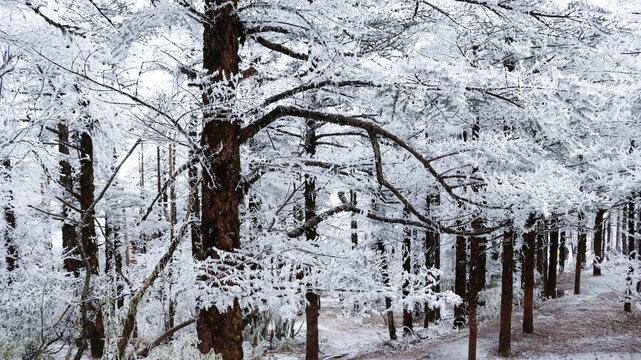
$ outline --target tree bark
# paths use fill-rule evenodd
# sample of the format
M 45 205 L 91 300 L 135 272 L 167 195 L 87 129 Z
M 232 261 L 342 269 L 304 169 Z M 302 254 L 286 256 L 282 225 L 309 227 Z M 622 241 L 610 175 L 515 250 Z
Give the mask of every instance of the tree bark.
M 535 255 L 536 231 L 534 227 L 535 225 L 535 214 L 530 214 L 526 225 L 529 229 L 524 238 L 524 243 L 523 250 L 525 263 L 524 266 L 524 297 L 523 320 L 523 333 L 533 333 L 533 312 L 534 290 L 534 277 Z
M 310 288 L 311 284 L 307 284 L 308 288 L 306 294 L 306 305 L 305 309 L 306 317 L 306 360 L 317 360 L 319 355 L 318 319 L 320 306 L 320 297 L 314 289 Z M 305 221 L 307 222 L 316 216 L 316 199 L 317 195 L 316 184 L 316 177 L 309 174 L 305 174 L 304 193 L 304 200 L 305 204 L 304 211 Z M 315 154 L 317 145 L 316 134 L 317 124 L 312 120 L 307 120 L 304 141 L 304 149 L 308 156 L 313 157 Z M 318 236 L 316 226 L 311 226 L 305 230 L 306 241 L 315 242 Z
M 595 220 L 593 237 L 594 245 L 594 253 L 595 257 L 593 265 L 593 276 L 601 276 L 601 269 L 600 264 L 602 263 L 604 254 L 602 253 L 603 247 L 603 221 L 605 210 L 599 209 L 596 214 Z
M 83 131 L 80 138 L 80 174 L 79 178 L 80 190 L 80 200 L 81 210 L 84 212 L 90 211 L 86 221 L 82 226 L 82 242 L 84 250 L 91 268 L 86 270 L 97 276 L 99 272 L 98 251 L 94 218 L 95 216 L 95 210 L 90 207 L 94 201 L 94 195 L 95 189 L 94 180 L 93 157 L 93 141 L 91 136 L 88 131 Z M 91 355 L 94 357 L 101 357 L 104 349 L 104 329 L 100 304 L 94 301 L 87 306 L 92 319 L 89 319 L 88 330 L 88 337 L 91 347 Z
M 557 261 L 558 263 L 557 257 L 559 234 L 558 229 L 554 229 L 550 234 L 550 247 L 549 254 L 548 277 L 548 284 L 546 296 L 550 298 L 556 298 L 557 294 Z M 551 225 L 555 227 L 557 226 L 556 221 Z
M 503 238 L 502 272 L 501 293 L 500 322 L 499 341 L 499 345 L 498 354 L 505 357 L 509 356 L 511 347 L 511 323 L 513 292 L 513 260 L 514 256 L 513 249 L 514 234 L 511 229 L 505 232 Z
M 64 254 L 64 260 L 63 260 L 65 271 L 73 273 L 77 278 L 79 275 L 79 271 L 82 266 L 82 262 L 80 259 L 80 252 L 76 245 L 76 232 L 75 227 L 71 221 L 64 220 L 62 226 L 62 242 Z M 59 162 L 60 168 L 60 174 L 59 183 L 64 188 L 67 193 L 73 192 L 73 173 L 71 165 L 69 161 L 69 150 L 67 145 L 69 142 L 69 132 L 67 124 L 62 121 L 58 123 L 58 141 L 59 143 L 58 150 L 62 157 Z M 66 218 L 70 216 L 69 208 L 63 204 L 62 209 L 63 214 Z
M 628 228 L 627 226 L 628 233 L 628 237 L 627 241 L 628 245 L 628 254 L 632 260 L 636 257 L 635 236 L 635 228 L 636 222 L 635 209 L 635 205 L 634 201 L 629 201 L 627 206 L 628 214 Z
M 545 283 L 544 279 L 548 279 L 546 275 L 545 277 L 544 266 L 545 261 L 544 256 L 544 234 L 538 232 L 536 239 L 536 270 L 539 276 L 537 283 L 538 285 L 542 282 Z
M 409 305 L 405 304 L 405 300 L 409 295 L 409 290 L 410 284 L 409 277 L 411 274 L 411 230 L 409 227 L 405 227 L 403 233 L 402 251 L 401 251 L 403 263 L 403 272 L 402 295 L 404 303 L 403 305 L 403 336 L 411 335 L 413 332 L 413 315 L 412 313 L 413 309 Z M 409 210 L 405 208 L 404 213 L 405 217 L 409 217 Z
M 6 224 L 6 228 L 4 236 L 6 251 L 5 259 L 7 270 L 11 272 L 18 267 L 18 248 L 14 238 L 14 233 L 16 226 L 16 222 L 13 204 L 13 193 L 10 185 L 8 192 L 7 201 L 4 206 L 4 217 Z M 3 161 L 4 173 L 4 179 L 8 184 L 11 179 L 11 162 L 9 158 L 5 158 Z M 9 278 L 9 283 L 11 282 L 11 278 Z
M 428 229 L 425 234 L 425 265 L 428 270 L 432 268 L 439 269 L 440 267 L 440 234 L 438 230 L 434 229 Z M 435 322 L 437 319 L 437 312 L 441 309 L 436 308 L 432 309 L 428 303 L 424 303 L 424 328 L 429 328 L 429 322 Z M 438 192 L 427 195 L 427 207 L 426 211 L 428 215 L 432 209 L 432 205 L 440 205 L 440 196 Z M 440 280 L 437 276 L 434 283 L 431 284 L 428 291 L 440 292 Z
M 476 236 L 470 236 L 470 265 L 469 288 L 468 300 L 469 318 L 469 331 L 468 354 L 468 360 L 475 360 L 476 356 L 478 333 L 477 315 L 478 289 L 480 284 L 479 275 L 480 259 L 479 246 L 480 238 Z M 472 224 L 473 229 L 480 229 L 482 224 L 480 219 L 475 219 Z
M 455 268 L 455 293 L 462 299 L 462 303 L 454 308 L 454 327 L 460 329 L 466 325 L 466 310 L 467 294 L 466 287 L 467 283 L 466 279 L 467 275 L 467 260 L 466 237 L 461 235 L 457 235 L 456 240 L 456 250 L 455 259 L 456 263 Z
M 587 234 L 585 228 L 585 222 L 583 213 L 579 213 L 579 228 L 577 250 L 576 265 L 575 270 L 574 293 L 576 295 L 580 294 L 580 290 L 581 272 L 583 268 L 583 264 L 585 260 L 586 245 L 587 239 Z
M 211 83 L 206 85 L 203 94 L 204 113 L 201 143 L 204 153 L 205 163 L 203 167 L 201 235 L 202 239 L 202 258 L 217 258 L 215 249 L 232 252 L 240 247 L 240 236 L 239 204 L 241 195 L 238 186 L 241 174 L 240 153 L 240 122 L 227 107 L 220 108 L 218 104 L 228 104 L 235 101 L 235 91 L 231 78 L 238 73 L 240 59 L 238 54 L 241 25 L 236 13 L 237 1 L 215 0 L 206 0 L 203 39 L 203 66 L 210 78 Z M 239 360 L 243 359 L 242 338 L 243 323 L 241 309 L 236 297 L 231 306 L 221 311 L 214 306 L 207 308 L 197 308 L 197 330 L 200 352 L 205 354 L 213 350 L 225 360 Z M 214 89 L 221 86 L 225 88 L 224 94 L 213 94 Z
M 356 248 L 358 244 L 358 232 L 357 234 L 358 225 L 357 221 L 355 217 L 356 213 L 352 213 L 351 216 L 352 218 L 350 226 L 352 230 L 351 237 L 352 244 L 352 248 Z M 355 190 L 351 189 L 350 192 L 350 202 L 353 206 L 357 206 L 357 194 Z

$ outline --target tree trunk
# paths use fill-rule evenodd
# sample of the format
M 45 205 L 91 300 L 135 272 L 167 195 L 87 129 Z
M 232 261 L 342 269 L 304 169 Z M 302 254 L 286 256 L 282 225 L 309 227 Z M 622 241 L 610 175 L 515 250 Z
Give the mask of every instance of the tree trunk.
M 91 135 L 87 131 L 83 131 L 80 140 L 80 174 L 79 178 L 80 190 L 80 205 L 83 212 L 89 211 L 89 208 L 94 200 L 94 193 L 95 189 L 94 180 L 93 157 L 93 143 Z M 99 303 L 93 302 L 89 304 L 88 308 L 90 316 L 95 319 L 89 320 L 88 329 L 88 337 L 91 347 L 91 355 L 94 357 L 101 357 L 104 349 L 104 328 L 102 320 L 102 311 Z M 99 272 L 98 251 L 94 219 L 95 217 L 95 210 L 91 209 L 86 221 L 82 226 L 82 240 L 83 247 L 91 268 L 86 270 L 97 276 Z
M 468 360 L 476 360 L 476 353 L 478 333 L 477 315 L 478 287 L 480 284 L 479 275 L 480 259 L 479 246 L 480 238 L 477 236 L 470 236 L 470 265 L 469 288 L 468 300 L 469 318 L 469 331 L 468 354 Z M 472 228 L 476 230 L 481 228 L 482 224 L 480 219 L 477 219 L 472 222 Z
M 425 234 L 425 265 L 428 270 L 433 268 L 438 269 L 440 268 L 440 235 L 438 229 L 428 229 Z M 429 322 L 435 322 L 437 319 L 437 311 L 441 309 L 436 308 L 432 309 L 428 303 L 424 303 L 424 328 L 429 328 Z M 440 195 L 437 193 L 427 195 L 427 207 L 426 212 L 429 214 L 431 210 L 431 205 L 440 205 Z M 440 279 L 437 277 L 434 284 L 428 284 L 429 290 L 437 293 L 440 292 Z
M 594 253 L 595 257 L 593 265 L 593 276 L 601 276 L 601 269 L 600 264 L 602 263 L 604 255 L 602 251 L 603 249 L 603 218 L 606 211 L 599 209 L 596 214 L 595 221 L 593 238 L 594 240 Z
M 546 296 L 550 298 L 556 298 L 557 294 L 557 288 L 556 290 L 557 282 L 557 257 L 558 247 L 559 233 L 558 229 L 554 229 L 550 234 L 550 248 L 549 252 L 548 279 L 548 284 Z M 555 227 L 558 225 L 556 221 L 551 225 Z
M 523 320 L 523 333 L 533 333 L 533 312 L 534 290 L 534 277 L 535 255 L 536 231 L 534 227 L 535 225 L 535 214 L 530 214 L 526 225 L 529 229 L 524 238 L 523 250 L 525 263 L 524 266 L 524 297 Z
M 457 235 L 456 240 L 456 255 L 455 262 L 456 260 L 455 271 L 455 293 L 462 299 L 462 303 L 454 308 L 454 327 L 459 329 L 465 326 L 466 322 L 466 308 L 467 294 L 466 287 L 467 283 L 466 279 L 467 275 L 467 260 L 466 237 L 461 235 Z
M 240 248 L 240 236 L 239 204 L 241 195 L 238 186 L 241 174 L 240 151 L 240 122 L 227 107 L 220 108 L 217 104 L 229 104 L 236 100 L 231 77 L 239 73 L 239 53 L 240 21 L 236 13 L 237 1 L 215 0 L 206 0 L 203 40 L 203 66 L 210 78 L 211 83 L 206 85 L 203 95 L 204 113 L 201 143 L 206 161 L 203 168 L 201 233 L 202 239 L 202 258 L 218 258 L 215 250 L 232 251 Z M 213 350 L 225 360 L 239 360 L 243 359 L 242 338 L 243 323 L 241 310 L 237 297 L 231 306 L 221 311 L 214 306 L 207 308 L 197 308 L 197 330 L 200 352 L 205 354 Z M 221 94 L 213 94 L 214 89 L 221 86 L 228 89 Z
M 4 217 L 6 224 L 5 234 L 4 234 L 6 250 L 5 260 L 8 271 L 14 271 L 18 266 L 18 249 L 14 239 L 14 232 L 16 227 L 16 223 L 13 202 L 13 194 L 10 185 L 9 187 L 6 202 L 4 206 Z M 4 179 L 8 184 L 11 179 L 11 163 L 9 158 L 5 158 L 3 161 L 4 173 Z M 9 278 L 9 283 L 11 282 L 11 278 Z
M 581 273 L 585 259 L 584 260 L 586 250 L 587 234 L 585 229 L 584 216 L 582 213 L 579 213 L 579 228 L 577 249 L 576 264 L 575 270 L 574 293 L 576 295 L 580 294 L 580 283 Z
M 356 248 L 358 244 L 358 232 L 357 234 L 358 224 L 355 215 L 357 214 L 353 213 L 351 215 L 352 218 L 350 226 L 352 230 L 351 237 L 352 244 L 352 248 Z M 353 206 L 357 206 L 357 194 L 355 190 L 351 189 L 350 192 L 350 202 Z
M 306 299 L 307 303 L 305 308 L 306 318 L 306 360 L 317 360 L 319 355 L 318 320 L 320 305 L 320 297 L 313 288 L 309 288 L 314 284 L 307 284 L 308 288 L 306 294 Z M 316 216 L 316 199 L 317 195 L 316 184 L 316 177 L 305 173 L 304 194 L 305 207 L 304 209 L 305 221 L 309 221 Z M 316 140 L 316 134 L 317 124 L 312 120 L 307 120 L 304 141 L 305 152 L 311 157 L 315 155 L 317 143 Z M 315 242 L 318 236 L 316 226 L 308 228 L 305 232 L 306 240 L 311 242 Z
M 412 233 L 410 228 L 406 226 L 404 229 L 403 234 L 402 251 L 401 251 L 403 263 L 403 277 L 404 277 L 402 285 L 403 311 L 403 336 L 411 335 L 413 332 L 413 308 L 405 303 L 406 298 L 410 295 L 410 290 L 409 292 L 410 284 L 409 278 L 411 274 L 411 241 Z M 404 210 L 404 217 L 409 217 L 409 211 L 406 207 Z
M 511 229 L 504 232 L 503 243 L 502 270 L 501 295 L 500 322 L 499 343 L 498 353 L 502 356 L 509 357 L 511 345 L 511 323 L 513 292 L 513 260 L 514 256 L 513 249 L 514 234 Z
M 389 265 L 388 253 L 382 238 L 379 234 L 373 233 L 372 236 L 376 239 L 375 243 L 380 257 L 381 257 L 381 276 L 383 284 L 386 288 L 389 288 L 390 281 L 389 270 Z M 390 340 L 396 340 L 397 338 L 394 315 L 392 308 L 392 301 L 390 297 L 386 296 L 384 300 L 385 304 L 386 323 L 387 323 Z M 379 199 L 376 195 L 372 200 L 372 209 L 376 212 L 378 209 L 378 203 Z
M 76 243 L 76 232 L 75 227 L 71 221 L 64 221 L 62 225 L 62 242 L 64 254 L 64 267 L 66 271 L 71 272 L 77 277 L 79 276 L 79 270 L 82 266 L 82 262 L 80 259 L 80 253 Z M 59 181 L 61 186 L 69 193 L 73 192 L 73 173 L 71 165 L 69 161 L 69 150 L 67 144 L 69 144 L 69 132 L 67 124 L 62 121 L 58 123 L 58 141 L 59 143 L 58 150 L 61 155 L 59 163 L 60 167 L 60 176 Z M 62 209 L 63 214 L 66 218 L 70 216 L 69 208 L 63 204 Z
M 628 254 L 630 257 L 630 259 L 634 259 L 636 255 L 635 238 L 635 226 L 636 222 L 635 209 L 635 205 L 634 201 L 629 201 L 627 209 L 628 209 L 628 237 L 627 241 L 628 245 Z

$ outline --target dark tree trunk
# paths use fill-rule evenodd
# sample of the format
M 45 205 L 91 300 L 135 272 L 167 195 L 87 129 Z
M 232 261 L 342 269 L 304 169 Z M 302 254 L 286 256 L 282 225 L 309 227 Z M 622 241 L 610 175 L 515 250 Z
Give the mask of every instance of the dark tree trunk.
M 401 251 L 403 263 L 403 274 L 404 278 L 402 286 L 402 296 L 404 301 L 409 295 L 410 284 L 409 277 L 411 274 L 411 244 L 412 232 L 409 227 L 405 227 L 403 233 L 402 251 Z M 403 305 L 403 336 L 410 335 L 413 333 L 413 308 L 407 305 Z M 404 216 L 409 217 L 409 210 L 404 208 Z
M 14 231 L 16 227 L 16 223 L 13 202 L 13 194 L 10 185 L 8 192 L 7 201 L 4 206 L 4 217 L 6 224 L 6 228 L 4 236 L 6 251 L 5 257 L 7 269 L 9 271 L 15 270 L 18 266 L 18 249 L 14 239 Z M 3 159 L 4 175 L 4 179 L 8 184 L 11 179 L 11 163 L 9 158 Z
M 201 210 L 200 197 L 198 183 L 199 178 L 198 173 L 198 166 L 197 155 L 193 149 L 189 149 L 189 158 L 190 166 L 188 171 L 190 194 L 190 202 L 188 203 L 190 227 L 190 236 L 191 240 L 192 254 L 195 259 L 200 259 L 204 258 L 201 237 L 201 227 L 200 214 Z M 197 126 L 194 119 L 190 125 L 190 129 L 189 136 L 195 141 L 197 138 Z
M 358 244 L 358 232 L 357 234 L 358 224 L 355 215 L 357 214 L 353 213 L 352 212 L 351 217 L 352 217 L 351 224 L 352 233 L 351 234 L 352 248 L 356 248 Z M 351 191 L 350 189 L 350 202 L 353 206 L 357 206 L 357 195 L 356 191 L 352 189 Z
M 514 234 L 511 229 L 504 233 L 503 242 L 502 271 L 501 294 L 500 322 L 499 343 L 498 353 L 502 356 L 509 357 L 511 346 L 511 323 L 513 292 L 513 260 L 514 256 L 513 249 Z
M 80 200 L 81 210 L 85 212 L 89 211 L 89 215 L 86 222 L 82 225 L 82 242 L 84 250 L 91 268 L 86 270 L 97 276 L 99 272 L 98 251 L 94 219 L 95 215 L 95 209 L 89 209 L 94 200 L 94 193 L 95 189 L 94 180 L 93 155 L 93 143 L 91 135 L 87 131 L 83 131 L 80 140 L 80 174 L 79 178 L 80 190 Z M 101 357 L 104 349 L 104 328 L 102 320 L 102 312 L 99 302 L 91 302 L 88 307 L 90 316 L 93 318 L 89 320 L 88 329 L 88 337 L 91 347 L 91 355 L 94 357 Z
M 523 320 L 523 333 L 533 333 L 533 312 L 534 290 L 534 276 L 535 256 L 536 230 L 534 229 L 535 223 L 535 214 L 530 214 L 528 221 L 526 225 L 529 229 L 524 238 L 523 250 L 525 263 L 524 266 L 524 297 Z
M 479 245 L 480 239 L 478 236 L 470 236 L 470 265 L 469 288 L 468 300 L 469 318 L 469 331 L 468 354 L 468 360 L 476 360 L 476 352 L 478 335 L 477 312 L 478 294 L 480 282 L 479 278 L 480 256 L 480 249 Z M 475 231 L 482 227 L 482 222 L 479 218 L 472 222 L 472 227 Z
M 383 284 L 387 289 L 390 283 L 389 268 L 389 262 L 388 253 L 382 238 L 379 234 L 373 233 L 372 236 L 376 239 L 375 243 L 380 257 L 381 257 L 381 276 Z M 396 340 L 397 338 L 393 309 L 391 308 L 392 304 L 392 299 L 386 296 L 384 300 L 385 304 L 385 309 L 386 319 L 390 340 Z M 372 207 L 374 211 L 377 211 L 379 198 L 375 197 L 372 200 Z
M 208 257 L 217 258 L 216 250 L 233 251 L 240 248 L 240 236 L 239 204 L 241 195 L 238 186 L 241 174 L 240 153 L 240 122 L 230 110 L 219 105 L 235 101 L 235 97 L 231 77 L 238 74 L 240 59 L 238 53 L 241 28 L 239 19 L 236 13 L 237 1 L 215 0 L 206 0 L 205 5 L 205 16 L 208 21 L 204 22 L 203 45 L 203 67 L 210 77 L 211 84 L 206 84 L 203 95 L 204 113 L 201 143 L 206 161 L 203 169 L 201 235 L 202 244 L 201 261 Z M 196 309 L 199 351 L 206 354 L 213 350 L 225 360 L 243 360 L 242 339 L 243 322 L 241 309 L 237 297 L 231 306 L 220 312 L 215 306 Z M 223 94 L 211 94 L 218 85 L 229 89 Z
M 627 242 L 629 231 L 627 218 L 628 214 L 628 206 L 627 202 L 624 206 L 621 216 L 621 235 L 622 243 L 621 250 L 622 248 L 622 253 L 627 256 L 629 254 L 628 250 Z
M 75 227 L 71 221 L 64 221 L 62 225 L 62 242 L 64 254 L 64 267 L 66 271 L 71 272 L 77 277 L 79 276 L 79 271 L 82 266 L 82 262 L 80 259 L 80 253 L 77 247 L 76 236 L 77 236 Z M 58 150 L 61 155 L 59 163 L 60 167 L 60 177 L 59 181 L 61 186 L 69 193 L 73 192 L 73 173 L 71 165 L 69 161 L 69 149 L 67 145 L 69 142 L 69 132 L 68 127 L 65 122 L 58 122 L 58 141 L 59 143 Z M 64 216 L 69 217 L 70 212 L 67 206 L 63 204 L 62 211 Z
M 561 232 L 560 234 L 559 255 L 558 263 L 559 269 L 560 272 L 563 273 L 565 264 L 566 254 L 566 232 Z
M 455 293 L 462 299 L 462 303 L 454 308 L 454 327 L 460 329 L 466 325 L 466 310 L 467 294 L 466 287 L 467 283 L 466 279 L 467 275 L 467 260 L 466 237 L 461 235 L 457 235 L 456 240 L 456 250 L 455 259 L 456 263 L 455 268 Z
M 603 245 L 603 221 L 605 210 L 599 209 L 596 214 L 593 237 L 594 241 L 594 251 L 595 257 L 593 265 L 593 276 L 601 276 L 601 264 L 603 260 L 604 255 L 602 251 Z
M 305 309 L 306 317 L 306 360 L 317 360 L 319 353 L 318 320 L 320 305 L 320 296 L 313 290 L 308 287 L 313 284 L 308 284 L 306 295 L 307 304 Z M 316 216 L 316 200 L 317 194 L 316 185 L 316 177 L 305 173 L 304 194 L 305 207 L 304 209 L 305 221 L 309 221 Z M 317 124 L 312 120 L 307 120 L 304 141 L 305 152 L 311 157 L 316 154 L 316 134 Z M 309 228 L 305 232 L 306 240 L 312 242 L 316 241 L 318 235 L 316 227 L 314 226 Z
M 428 229 L 425 234 L 425 265 L 428 270 L 432 268 L 440 269 L 440 234 L 438 230 L 434 229 Z M 431 308 L 428 303 L 424 303 L 424 328 L 428 328 L 430 322 L 435 322 L 437 319 L 437 314 L 438 308 L 434 309 Z M 434 194 L 428 194 L 427 201 L 427 213 L 429 214 L 431 210 L 431 206 L 440 204 L 440 195 L 436 193 Z M 434 283 L 430 285 L 430 290 L 437 293 L 440 292 L 440 279 L 436 278 Z
M 585 228 L 585 222 L 583 213 L 579 213 L 579 228 L 577 250 L 576 265 L 575 270 L 574 293 L 576 295 L 580 294 L 580 290 L 581 272 L 583 268 L 583 264 L 585 260 L 586 245 L 587 239 L 587 234 Z
M 548 285 L 547 289 L 546 296 L 552 298 L 556 298 L 557 294 L 557 261 L 558 263 L 557 257 L 559 234 L 558 229 L 554 229 L 550 234 L 550 248 L 549 252 L 548 279 Z M 558 226 L 555 221 L 552 226 Z
M 635 205 L 634 201 L 630 201 L 627 206 L 628 212 L 628 240 L 627 238 L 628 246 L 628 254 L 630 257 L 630 259 L 634 259 L 636 255 L 635 238 L 635 224 L 636 220 L 635 211 Z

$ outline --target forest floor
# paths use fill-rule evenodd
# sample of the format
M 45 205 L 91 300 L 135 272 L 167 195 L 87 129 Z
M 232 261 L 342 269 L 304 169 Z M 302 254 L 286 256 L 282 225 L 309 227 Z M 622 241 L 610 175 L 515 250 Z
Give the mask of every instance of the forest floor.
M 582 295 L 573 295 L 574 273 L 564 273 L 559 279 L 558 288 L 566 295 L 556 299 L 536 301 L 534 312 L 534 334 L 522 334 L 522 308 L 516 306 L 512 318 L 512 359 L 559 359 L 592 360 L 619 359 L 624 360 L 641 359 L 641 309 L 637 308 L 631 313 L 623 312 L 622 296 L 625 276 L 620 269 L 604 269 L 602 277 L 594 277 L 591 270 L 582 272 Z M 440 325 L 424 329 L 417 323 L 415 327 L 415 336 L 402 337 L 399 328 L 399 340 L 390 342 L 381 317 L 371 317 L 356 321 L 350 318 L 341 318 L 339 304 L 331 299 L 324 302 L 319 321 L 319 331 L 321 342 L 322 359 L 467 359 L 468 330 L 452 331 L 451 321 L 445 321 Z M 504 359 L 496 355 L 498 343 L 499 319 L 496 315 L 479 324 L 478 359 Z M 293 352 L 274 354 L 272 358 L 283 359 L 304 359 L 304 346 L 298 346 Z M 304 333 L 297 335 L 304 342 Z

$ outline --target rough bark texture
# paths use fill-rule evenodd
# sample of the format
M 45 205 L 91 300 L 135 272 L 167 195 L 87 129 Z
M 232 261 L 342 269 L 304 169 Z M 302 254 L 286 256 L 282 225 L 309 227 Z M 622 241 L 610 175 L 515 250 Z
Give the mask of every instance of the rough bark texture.
M 80 174 L 79 178 L 80 190 L 80 203 L 82 212 L 91 211 L 86 221 L 82 226 L 82 243 L 91 268 L 87 270 L 96 276 L 99 272 L 98 251 L 96 240 L 96 233 L 94 220 L 95 210 L 89 209 L 94 200 L 95 187 L 94 182 L 93 155 L 93 143 L 91 135 L 87 131 L 83 131 L 80 138 Z M 88 337 L 91 347 L 91 355 L 94 357 L 101 357 L 104 349 L 104 328 L 102 320 L 102 312 L 99 303 L 91 302 L 88 307 L 90 317 L 88 327 Z
M 4 206 L 4 217 L 6 224 L 6 228 L 4 236 L 6 251 L 5 259 L 8 272 L 16 269 L 18 265 L 18 251 L 17 246 L 14 240 L 14 235 L 13 233 L 16 227 L 16 222 L 13 205 L 13 194 L 10 188 L 8 191 L 7 201 Z M 7 158 L 3 160 L 4 174 L 4 179 L 6 183 L 9 183 L 11 178 L 11 164 L 10 159 Z
M 475 360 L 476 356 L 478 333 L 477 313 L 478 291 L 479 291 L 478 286 L 480 285 L 479 274 L 480 261 L 479 244 L 480 238 L 476 236 L 470 236 L 470 266 L 469 289 L 468 299 L 469 319 L 469 331 L 468 354 L 468 360 Z M 477 218 L 472 224 L 473 229 L 480 229 L 482 226 Z
M 240 195 L 238 188 L 241 173 L 240 156 L 240 123 L 227 108 L 218 108 L 219 104 L 233 102 L 236 96 L 230 78 L 239 72 L 239 48 L 240 24 L 236 13 L 237 1 L 207 0 L 205 4 L 205 16 L 208 21 L 204 23 L 203 44 L 203 67 L 210 77 L 211 84 L 207 84 L 203 93 L 204 113 L 201 143 L 206 161 L 203 168 L 201 233 L 202 239 L 198 254 L 204 258 L 217 256 L 214 250 L 233 251 L 240 247 L 240 237 L 239 207 Z M 221 312 L 215 307 L 197 308 L 197 329 L 200 353 L 209 353 L 212 349 L 226 360 L 239 360 L 243 359 L 242 338 L 243 323 L 241 310 L 236 298 L 234 304 Z M 213 94 L 211 89 L 216 88 L 215 84 L 227 88 L 225 93 Z
M 79 270 L 82 266 L 82 262 L 80 259 L 80 252 L 76 245 L 76 233 L 75 226 L 69 221 L 64 221 L 62 225 L 62 243 L 65 256 L 63 261 L 65 270 L 69 272 L 73 272 L 76 277 L 79 276 Z M 61 155 L 59 163 L 60 167 L 60 174 L 59 183 L 69 194 L 73 189 L 73 181 L 72 168 L 69 159 L 69 150 L 67 145 L 69 142 L 69 133 L 68 126 L 63 122 L 58 122 L 58 141 L 59 143 L 58 150 Z M 63 204 L 62 211 L 64 216 L 68 217 L 70 212 L 67 206 Z M 72 198 L 70 196 L 66 198 Z
M 318 321 L 320 305 L 320 296 L 312 289 L 308 288 L 306 295 L 306 299 L 307 303 L 305 308 L 306 318 L 306 360 L 317 360 L 319 355 Z M 305 221 L 309 221 L 316 216 L 316 199 L 317 195 L 316 184 L 316 177 L 305 173 L 304 194 L 305 205 L 304 209 Z M 317 124 L 312 120 L 306 120 L 306 129 L 304 139 L 304 148 L 306 153 L 311 157 L 316 153 L 316 134 Z M 306 241 L 315 242 L 318 236 L 316 226 L 311 226 L 305 230 Z
M 463 302 L 455 307 L 454 312 L 454 328 L 461 328 L 465 326 L 466 322 L 466 307 L 467 293 L 466 288 L 467 264 L 466 237 L 459 235 L 456 238 L 456 252 L 455 259 L 456 263 L 455 268 L 455 293 L 462 298 Z
M 401 251 L 403 263 L 403 275 L 405 278 L 402 285 L 402 296 L 404 301 L 409 295 L 409 286 L 410 286 L 408 277 L 411 275 L 411 229 L 407 227 L 404 228 L 403 236 L 402 251 Z M 412 308 L 404 304 L 403 309 L 403 335 L 405 336 L 413 333 L 413 319 Z M 405 216 L 409 216 L 409 210 L 405 209 Z
M 552 298 L 556 298 L 557 289 L 557 256 L 558 246 L 559 232 L 555 228 L 550 234 L 549 264 L 548 267 L 548 284 L 547 289 L 546 296 Z M 554 223 L 553 226 L 557 226 Z
M 535 218 L 534 214 L 530 214 L 527 224 L 526 224 L 529 229 L 524 238 L 524 244 L 523 248 L 525 264 L 524 265 L 524 291 L 523 324 L 523 333 L 533 333 L 533 312 L 534 290 L 534 277 L 535 255 L 536 232 L 534 228 L 535 222 Z
M 500 320 L 499 343 L 498 353 L 502 356 L 509 356 L 511 349 L 511 322 L 513 294 L 513 260 L 514 256 L 513 249 L 513 244 L 514 234 L 510 229 L 504 233 L 503 242 L 502 271 L 501 294 Z
M 605 210 L 598 210 L 596 214 L 594 228 L 594 232 L 593 236 L 594 246 L 593 245 L 595 257 L 593 265 L 593 276 L 601 276 L 601 268 L 600 266 L 603 260 L 603 230 L 603 221 Z

